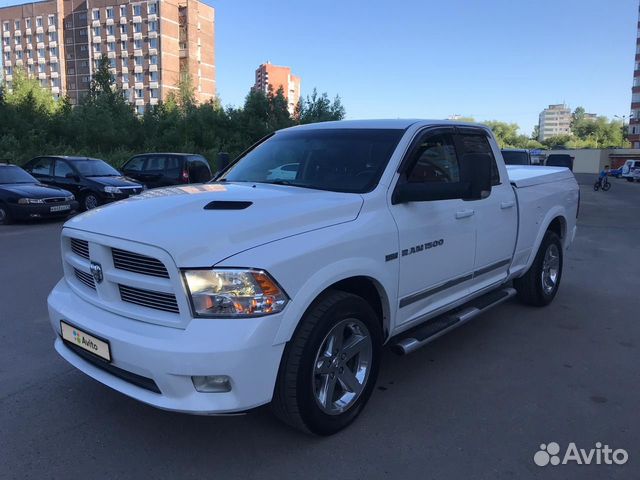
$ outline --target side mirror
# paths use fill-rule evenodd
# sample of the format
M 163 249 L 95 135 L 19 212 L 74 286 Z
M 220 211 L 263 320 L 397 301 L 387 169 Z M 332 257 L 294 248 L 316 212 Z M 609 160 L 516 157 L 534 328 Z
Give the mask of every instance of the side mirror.
M 487 154 L 465 154 L 462 157 L 460 166 L 462 181 L 469 184 L 470 188 L 467 196 L 461 197 L 465 200 L 476 200 L 485 198 L 490 194 L 492 187 L 492 157 Z

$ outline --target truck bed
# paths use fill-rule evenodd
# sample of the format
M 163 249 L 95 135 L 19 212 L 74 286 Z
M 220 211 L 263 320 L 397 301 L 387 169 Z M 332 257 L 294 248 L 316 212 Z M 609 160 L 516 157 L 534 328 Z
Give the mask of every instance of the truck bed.
M 573 177 L 573 173 L 568 168 L 560 167 L 532 166 L 526 166 L 515 165 L 506 167 L 511 184 L 518 188 L 528 187 L 541 184 L 566 180 Z

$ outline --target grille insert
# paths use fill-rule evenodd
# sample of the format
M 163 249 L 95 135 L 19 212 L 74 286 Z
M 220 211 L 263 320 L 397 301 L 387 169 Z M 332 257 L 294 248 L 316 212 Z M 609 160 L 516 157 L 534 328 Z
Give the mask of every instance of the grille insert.
M 87 241 L 71 238 L 70 243 L 71 241 L 71 248 L 73 252 L 77 255 L 86 259 L 89 259 L 89 249 Z
M 88 287 L 96 291 L 96 287 L 94 279 L 92 275 L 74 268 L 74 272 L 77 279 L 82 283 Z
M 179 309 L 177 303 L 175 295 L 170 293 L 156 292 L 118 284 L 119 290 L 122 301 L 134 304 L 148 308 L 173 313 L 179 313 Z
M 169 278 L 169 274 L 163 263 L 154 258 L 139 254 L 114 248 L 112 248 L 113 261 L 115 268 L 140 274 L 165 278 Z

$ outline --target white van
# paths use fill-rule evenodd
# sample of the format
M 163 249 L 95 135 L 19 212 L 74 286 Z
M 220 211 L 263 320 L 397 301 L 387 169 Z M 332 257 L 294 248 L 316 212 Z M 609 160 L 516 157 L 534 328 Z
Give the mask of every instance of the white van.
M 627 160 L 622 167 L 622 172 L 621 177 L 626 179 L 632 183 L 634 179 L 634 170 L 640 170 L 640 160 Z

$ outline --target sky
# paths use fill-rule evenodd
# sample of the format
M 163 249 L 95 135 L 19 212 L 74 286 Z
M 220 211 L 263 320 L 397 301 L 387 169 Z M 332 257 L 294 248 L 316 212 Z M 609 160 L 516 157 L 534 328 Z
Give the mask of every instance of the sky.
M 349 119 L 380 118 L 444 118 L 456 114 L 473 117 L 477 120 L 497 120 L 518 123 L 523 133 L 529 134 L 537 122 L 540 111 L 550 104 L 566 102 L 570 107 L 584 106 L 587 111 L 610 117 L 629 114 L 638 16 L 639 0 L 399 0 L 395 1 L 355 0 L 292 1 L 206 0 L 216 11 L 216 60 L 218 93 L 223 105 L 240 106 L 253 82 L 255 69 L 264 62 L 290 66 L 294 74 L 302 76 L 302 93 L 307 96 L 314 87 L 330 96 L 340 95 Z M 16 3 L 12 0 L 0 0 L 0 6 Z

